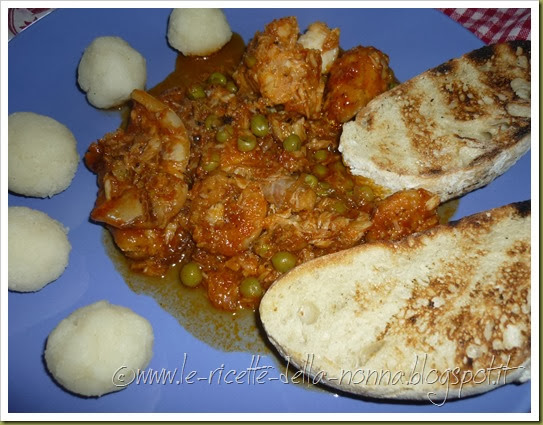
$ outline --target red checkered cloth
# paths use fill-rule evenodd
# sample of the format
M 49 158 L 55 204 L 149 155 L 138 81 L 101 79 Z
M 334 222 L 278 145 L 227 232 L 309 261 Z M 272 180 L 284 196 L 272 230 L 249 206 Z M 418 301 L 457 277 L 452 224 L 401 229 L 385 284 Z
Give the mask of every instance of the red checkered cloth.
M 474 8 L 462 9 L 442 8 L 441 11 L 465 27 L 487 44 L 491 44 L 513 40 L 529 40 L 531 37 L 531 10 L 523 8 L 509 8 L 505 9 L 495 8 Z
M 8 39 L 10 40 L 16 35 L 34 23 L 55 9 L 43 8 L 40 9 L 36 8 L 25 9 L 21 8 L 10 8 L 8 11 Z

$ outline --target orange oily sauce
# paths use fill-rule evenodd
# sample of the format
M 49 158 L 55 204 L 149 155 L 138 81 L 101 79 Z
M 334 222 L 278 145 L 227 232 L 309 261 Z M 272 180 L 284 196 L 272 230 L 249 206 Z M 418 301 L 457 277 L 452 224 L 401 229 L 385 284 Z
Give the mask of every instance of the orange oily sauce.
M 234 33 L 231 39 L 223 48 L 209 56 L 200 57 L 196 56 L 186 56 L 179 54 L 176 60 L 175 70 L 164 80 L 148 91 L 152 96 L 157 96 L 169 89 L 174 88 L 187 88 L 192 84 L 203 81 L 206 77 L 214 72 L 220 72 L 229 73 L 233 72 L 241 60 L 245 49 L 245 43 L 239 34 Z
M 198 339 L 219 350 L 229 352 L 246 352 L 267 354 L 271 351 L 257 322 L 257 315 L 251 310 L 240 310 L 234 313 L 215 309 L 210 303 L 205 292 L 199 288 L 190 288 L 181 284 L 179 280 L 179 265 L 172 267 L 164 277 L 158 277 L 148 276 L 132 271 L 127 260 L 114 243 L 109 231 L 103 230 L 103 242 L 108 255 L 130 289 L 136 293 L 151 296 L 161 307 L 175 318 L 185 330 Z

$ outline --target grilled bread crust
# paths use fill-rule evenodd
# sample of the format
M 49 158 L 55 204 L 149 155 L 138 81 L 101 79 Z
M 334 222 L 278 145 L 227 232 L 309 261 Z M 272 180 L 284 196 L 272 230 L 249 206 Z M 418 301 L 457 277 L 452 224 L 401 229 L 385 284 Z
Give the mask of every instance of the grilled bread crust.
M 513 41 L 484 47 L 427 71 L 373 99 L 357 116 L 355 120 L 344 125 L 339 147 L 345 161 L 353 173 L 371 178 L 378 184 L 394 191 L 410 188 L 423 188 L 439 195 L 442 202 L 457 197 L 487 184 L 510 168 L 530 148 L 530 81 L 531 41 Z
M 276 281 L 263 297 L 260 307 L 260 318 L 269 339 L 284 358 L 318 382 L 347 392 L 375 398 L 423 400 L 441 403 L 446 400 L 486 392 L 502 385 L 530 380 L 530 278 L 531 272 L 530 205 L 529 201 L 489 210 L 406 238 L 398 242 L 374 242 L 319 258 L 299 266 Z

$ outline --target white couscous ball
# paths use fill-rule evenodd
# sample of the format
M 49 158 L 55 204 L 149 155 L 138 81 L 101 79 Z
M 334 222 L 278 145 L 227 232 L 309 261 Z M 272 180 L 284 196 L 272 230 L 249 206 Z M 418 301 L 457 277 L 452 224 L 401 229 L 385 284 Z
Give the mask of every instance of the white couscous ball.
M 148 321 L 128 308 L 112 304 L 103 300 L 76 310 L 58 324 L 48 337 L 44 355 L 47 368 L 58 383 L 71 392 L 85 396 L 99 396 L 122 389 L 132 382 L 135 372 L 146 367 L 152 357 L 154 337 L 152 327 Z
M 225 45 L 232 38 L 232 32 L 224 14 L 221 9 L 209 9 L 190 8 L 186 9 L 174 9 L 169 18 L 167 37 L 170 45 L 177 50 L 187 56 L 204 56 L 209 55 L 217 51 Z
M 20 292 L 32 292 L 40 290 L 47 284 L 57 279 L 64 271 L 67 265 L 71 248 L 67 235 L 67 231 L 62 224 L 53 219 L 43 212 L 25 207 L 14 207 L 8 207 L 8 290 Z
M 98 108 L 109 108 L 118 106 L 130 99 L 131 92 L 135 89 L 144 89 L 147 77 L 146 62 L 143 56 L 120 37 L 104 36 L 95 39 L 85 50 L 78 66 L 78 83 L 82 90 L 86 93 L 89 103 Z
M 79 160 L 76 140 L 70 130 L 65 126 L 52 118 L 30 112 L 16 112 L 8 116 L 8 190 L 27 196 L 38 197 L 50 197 L 65 190 L 70 184 L 76 172 Z

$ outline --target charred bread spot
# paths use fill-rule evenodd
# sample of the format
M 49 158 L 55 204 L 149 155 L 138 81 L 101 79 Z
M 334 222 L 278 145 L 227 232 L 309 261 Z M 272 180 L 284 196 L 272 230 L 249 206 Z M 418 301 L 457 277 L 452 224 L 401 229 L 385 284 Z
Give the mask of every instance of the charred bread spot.
M 453 68 L 452 61 L 448 61 L 430 70 L 431 73 L 437 75 L 445 75 L 452 71 Z
M 530 125 L 520 127 L 516 130 L 513 136 L 513 140 L 518 141 L 522 140 L 525 137 L 531 134 L 531 124 L 528 124 Z
M 477 157 L 467 165 L 470 167 L 473 167 L 477 165 L 482 162 L 485 162 L 491 160 L 495 157 L 500 153 L 502 149 L 499 147 L 497 147 Z
M 457 121 L 467 121 L 474 120 L 489 113 L 485 110 L 489 107 L 485 102 L 486 99 L 481 98 L 481 94 L 477 89 L 462 81 L 448 81 L 441 85 L 440 89 L 446 100 L 448 107 Z
M 514 97 L 514 93 L 511 88 L 511 78 L 510 76 L 498 73 L 494 73 L 486 76 L 485 82 L 491 87 L 495 89 L 496 93 L 498 93 L 498 99 L 504 99 L 499 103 L 505 103 Z
M 488 231 L 494 221 L 494 217 L 490 214 L 480 214 L 471 224 L 474 230 L 474 231 L 479 230 L 481 230 Z
M 494 56 L 495 52 L 495 48 L 492 44 L 488 46 L 485 46 L 470 53 L 466 55 L 470 60 L 476 64 L 483 64 L 488 61 Z
M 407 132 L 409 140 L 411 141 L 411 148 L 416 151 L 417 156 L 423 159 L 422 163 L 426 166 L 418 171 L 422 174 L 428 173 L 427 168 L 434 169 L 441 167 L 441 163 L 447 162 L 449 155 L 445 154 L 445 145 L 443 140 L 433 137 L 435 130 L 435 123 L 421 112 L 421 106 L 424 102 L 424 93 L 420 92 L 415 95 L 411 95 L 406 101 L 402 102 L 400 107 L 401 115 L 401 119 Z M 398 168 L 397 164 L 393 162 L 392 167 Z
M 511 205 L 516 211 L 517 214 L 521 217 L 527 217 L 531 215 L 531 200 L 527 200 L 522 202 L 512 203 Z
M 523 52 L 521 52 L 529 56 L 531 55 L 531 42 L 526 40 L 514 40 L 514 41 L 507 42 L 513 49 L 516 53 L 518 48 L 521 48 Z
M 361 121 L 361 125 L 363 125 L 368 131 L 373 129 L 374 120 L 373 115 L 369 114 L 365 114 L 367 115 L 364 115 L 362 120 Z

